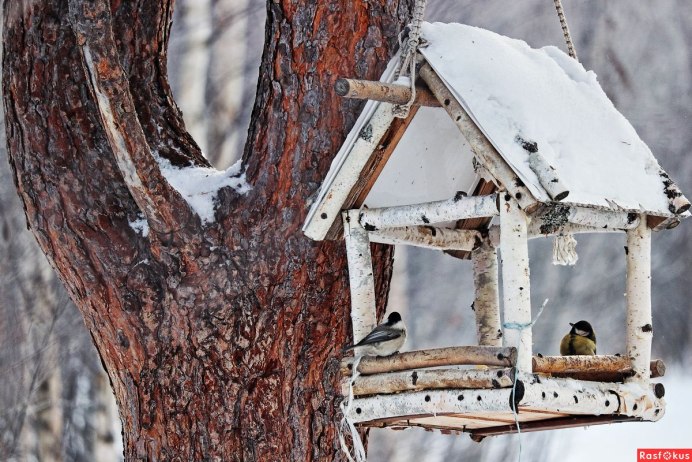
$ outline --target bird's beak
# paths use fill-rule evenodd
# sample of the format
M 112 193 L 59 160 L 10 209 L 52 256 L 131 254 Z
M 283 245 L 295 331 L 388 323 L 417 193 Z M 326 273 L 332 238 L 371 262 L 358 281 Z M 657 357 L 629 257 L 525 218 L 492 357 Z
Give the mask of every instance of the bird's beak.
M 569 323 L 569 325 L 573 327 L 574 325 L 574 323 Z

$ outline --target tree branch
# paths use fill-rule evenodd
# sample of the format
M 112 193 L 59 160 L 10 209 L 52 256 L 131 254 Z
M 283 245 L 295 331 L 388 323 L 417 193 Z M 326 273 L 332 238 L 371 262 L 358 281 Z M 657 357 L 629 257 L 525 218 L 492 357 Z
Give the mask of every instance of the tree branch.
M 174 188 L 170 186 L 161 172 L 159 165 L 150 149 L 137 116 L 126 76 L 120 66 L 113 64 L 120 62 L 111 26 L 112 19 L 107 2 L 96 2 L 87 6 L 75 0 L 70 0 L 69 5 L 70 19 L 82 53 L 84 66 L 90 88 L 94 95 L 104 131 L 128 190 L 154 230 L 166 234 L 174 232 L 194 218 L 192 211 L 187 203 Z

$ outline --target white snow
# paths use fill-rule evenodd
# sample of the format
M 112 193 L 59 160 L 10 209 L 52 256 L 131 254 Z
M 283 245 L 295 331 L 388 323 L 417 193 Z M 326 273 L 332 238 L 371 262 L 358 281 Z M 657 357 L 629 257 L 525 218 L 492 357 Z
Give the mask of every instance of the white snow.
M 139 233 L 144 237 L 147 237 L 149 234 L 149 226 L 147 221 L 144 216 L 140 215 L 136 220 L 129 222 L 129 226 L 134 230 Z
M 692 408 L 692 401 L 687 398 L 692 385 L 692 376 L 685 375 L 679 370 L 658 380 L 666 386 L 666 413 L 660 421 L 653 423 L 625 423 L 595 426 L 580 429 L 560 430 L 551 444 L 550 452 L 556 458 L 565 462 L 589 460 L 606 460 L 612 462 L 636 460 L 636 448 L 689 448 L 691 444 L 689 418 Z
M 166 159 L 154 154 L 163 175 L 172 187 L 176 189 L 198 215 L 203 223 L 209 223 L 214 221 L 215 201 L 219 190 L 224 187 L 229 186 L 241 194 L 245 194 L 252 188 L 246 181 L 245 173 L 241 171 L 241 161 L 239 160 L 225 171 L 216 170 L 212 168 L 192 166 L 186 167 L 175 167 Z
M 426 59 L 501 154 L 519 175 L 538 200 L 548 201 L 549 197 L 528 165 L 528 153 L 517 139 L 538 143 L 538 151 L 557 171 L 558 176 L 571 192 L 564 202 L 584 205 L 621 208 L 628 210 L 654 212 L 660 215 L 670 215 L 659 172 L 659 164 L 629 122 L 616 109 L 600 87 L 596 75 L 555 47 L 532 49 L 523 41 L 508 38 L 486 30 L 460 24 L 424 23 L 423 34 L 429 45 L 421 50 Z

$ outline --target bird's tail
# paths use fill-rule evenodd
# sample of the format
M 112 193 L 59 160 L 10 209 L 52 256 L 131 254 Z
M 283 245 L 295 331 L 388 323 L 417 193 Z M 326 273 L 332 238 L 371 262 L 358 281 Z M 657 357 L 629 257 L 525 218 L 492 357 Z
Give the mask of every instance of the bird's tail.
M 355 348 L 357 346 L 354 344 L 346 346 L 342 349 L 342 353 L 345 353 Z

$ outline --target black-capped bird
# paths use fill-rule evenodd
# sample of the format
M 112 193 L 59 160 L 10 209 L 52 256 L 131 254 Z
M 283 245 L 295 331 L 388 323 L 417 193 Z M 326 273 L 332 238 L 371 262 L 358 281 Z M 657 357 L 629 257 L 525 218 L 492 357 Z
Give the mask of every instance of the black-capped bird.
M 589 322 L 582 320 L 574 324 L 570 323 L 572 327 L 569 333 L 562 338 L 560 345 L 560 355 L 596 355 L 596 337 L 593 329 Z
M 354 345 L 350 345 L 344 348 L 344 352 L 356 348 L 360 348 L 360 353 L 364 356 L 389 356 L 399 351 L 405 343 L 406 337 L 406 328 L 399 313 L 397 312 L 391 312 L 386 321 L 376 327 L 360 341 Z

